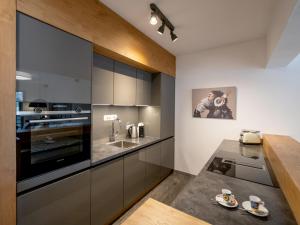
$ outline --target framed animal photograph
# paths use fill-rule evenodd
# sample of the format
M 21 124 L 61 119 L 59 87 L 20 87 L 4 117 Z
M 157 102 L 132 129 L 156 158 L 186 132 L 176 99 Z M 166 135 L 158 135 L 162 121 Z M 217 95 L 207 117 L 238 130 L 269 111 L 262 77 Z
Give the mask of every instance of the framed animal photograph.
M 226 119 L 231 119 L 236 120 L 236 109 L 237 95 L 237 91 L 236 87 L 218 87 L 216 88 L 212 88 L 192 89 L 192 109 L 194 118 L 205 118 Z

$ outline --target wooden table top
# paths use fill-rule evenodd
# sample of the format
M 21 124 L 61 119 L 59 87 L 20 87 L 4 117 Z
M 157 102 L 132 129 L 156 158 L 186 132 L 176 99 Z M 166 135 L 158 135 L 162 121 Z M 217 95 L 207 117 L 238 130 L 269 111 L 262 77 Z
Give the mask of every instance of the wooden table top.
M 272 167 L 272 169 L 279 183 L 280 187 L 284 194 L 293 212 L 298 224 L 300 224 L 300 167 L 300 143 L 288 136 L 274 135 L 264 135 L 263 146 L 264 144 L 264 151 Z
M 164 204 L 157 201 L 151 198 L 150 198 L 142 205 L 131 215 L 121 224 L 124 225 L 186 225 L 211 225 L 206 222 L 194 217 L 180 211 Z

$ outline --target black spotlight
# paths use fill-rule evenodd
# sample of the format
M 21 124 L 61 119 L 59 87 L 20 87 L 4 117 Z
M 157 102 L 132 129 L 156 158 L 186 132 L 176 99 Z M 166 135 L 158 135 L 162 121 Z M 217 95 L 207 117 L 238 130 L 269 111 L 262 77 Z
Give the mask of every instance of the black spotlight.
M 161 35 L 164 33 L 165 25 L 164 21 L 161 26 L 158 28 L 157 32 Z
M 170 33 L 172 42 L 175 42 L 178 38 L 176 34 L 172 31 Z
M 151 17 L 150 22 L 152 25 L 156 25 L 157 24 L 157 20 L 159 19 L 162 21 L 162 25 L 158 28 L 157 32 L 161 35 L 164 33 L 164 30 L 166 26 L 170 31 L 171 38 L 172 42 L 175 42 L 178 38 L 176 34 L 174 32 L 175 28 L 171 22 L 168 19 L 154 3 L 152 3 L 150 4 L 151 12 Z

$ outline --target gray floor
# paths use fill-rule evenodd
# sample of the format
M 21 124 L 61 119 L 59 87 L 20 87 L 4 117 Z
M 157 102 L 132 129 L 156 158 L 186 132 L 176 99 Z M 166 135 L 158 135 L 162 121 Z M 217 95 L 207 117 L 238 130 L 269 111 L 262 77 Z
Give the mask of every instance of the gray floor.
M 132 207 L 122 216 L 116 221 L 112 224 L 114 225 L 118 225 L 122 223 L 127 218 L 144 202 L 149 198 L 152 198 L 164 203 L 168 205 L 170 205 L 183 188 L 192 180 L 193 180 L 194 176 L 176 171 L 175 171 L 155 188 L 150 192 L 142 199 Z

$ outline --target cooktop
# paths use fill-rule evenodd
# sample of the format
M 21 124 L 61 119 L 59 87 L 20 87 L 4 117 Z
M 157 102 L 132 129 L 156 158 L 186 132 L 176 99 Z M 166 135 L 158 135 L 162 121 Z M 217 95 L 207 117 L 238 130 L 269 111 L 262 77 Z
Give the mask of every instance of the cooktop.
M 270 186 L 277 187 L 277 183 L 270 174 L 263 154 L 262 147 L 257 145 L 245 145 L 238 142 L 234 141 L 225 140 L 221 145 L 221 149 L 216 153 L 214 158 L 209 165 L 207 169 L 208 171 L 216 173 L 223 175 L 245 180 L 261 184 Z

